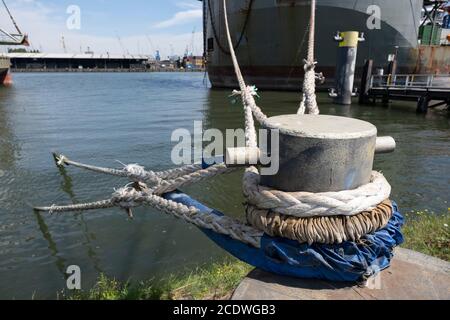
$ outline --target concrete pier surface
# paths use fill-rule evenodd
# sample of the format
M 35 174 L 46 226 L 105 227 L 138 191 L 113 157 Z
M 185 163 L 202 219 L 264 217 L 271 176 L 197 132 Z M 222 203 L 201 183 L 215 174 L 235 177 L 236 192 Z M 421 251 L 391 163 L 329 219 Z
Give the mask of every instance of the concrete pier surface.
M 397 248 L 391 267 L 383 271 L 378 279 L 374 279 L 365 287 L 347 283 L 336 283 L 320 280 L 290 278 L 271 274 L 258 270 L 252 271 L 242 282 L 233 295 L 232 300 L 420 300 L 450 300 L 450 263 L 445 261 L 406 249 Z

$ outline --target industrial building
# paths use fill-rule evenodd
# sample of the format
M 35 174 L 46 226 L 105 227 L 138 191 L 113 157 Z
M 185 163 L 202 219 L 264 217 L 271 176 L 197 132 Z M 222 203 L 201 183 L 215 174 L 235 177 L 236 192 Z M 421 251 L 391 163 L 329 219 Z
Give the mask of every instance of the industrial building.
M 151 56 L 141 55 L 124 55 L 102 54 L 87 53 L 79 54 L 66 53 L 58 54 L 36 53 L 9 53 L 5 55 L 11 59 L 11 68 L 16 71 L 145 71 L 149 66 L 152 60 Z

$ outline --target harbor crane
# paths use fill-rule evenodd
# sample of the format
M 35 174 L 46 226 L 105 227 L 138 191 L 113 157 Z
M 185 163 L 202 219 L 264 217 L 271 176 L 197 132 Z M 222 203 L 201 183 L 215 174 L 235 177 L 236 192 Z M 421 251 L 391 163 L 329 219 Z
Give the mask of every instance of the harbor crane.
M 63 35 L 61 38 L 61 43 L 64 53 L 67 53 L 67 49 L 65 41 L 65 37 Z
M 192 32 L 191 45 L 191 56 L 194 56 L 195 46 L 195 37 L 196 29 L 195 25 Z
M 159 50 L 156 49 L 155 51 L 155 48 L 151 39 L 149 35 L 146 35 L 146 38 L 150 46 L 150 48 L 151 52 L 155 52 Z
M 4 0 L 2 0 L 3 5 L 7 12 L 11 21 L 16 29 L 16 33 L 10 33 L 5 30 L 1 28 L 0 29 L 0 45 L 20 45 L 29 46 L 28 37 L 27 35 L 22 33 L 18 26 L 9 9 Z
M 192 35 L 190 43 L 187 44 L 186 47 L 184 56 L 187 57 L 192 57 L 194 56 L 195 46 L 195 35 L 196 29 L 194 26 L 192 33 Z
M 119 44 L 122 49 L 124 55 L 127 54 L 129 55 L 129 52 L 125 47 L 120 36 L 117 34 L 116 34 Z

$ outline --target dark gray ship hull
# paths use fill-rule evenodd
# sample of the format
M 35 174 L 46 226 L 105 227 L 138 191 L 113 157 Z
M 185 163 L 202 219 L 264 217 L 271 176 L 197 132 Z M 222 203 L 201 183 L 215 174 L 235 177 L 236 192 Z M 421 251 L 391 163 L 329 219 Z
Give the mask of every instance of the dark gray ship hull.
M 234 0 L 228 2 L 231 31 L 240 63 L 247 81 L 262 89 L 285 90 L 299 90 L 303 76 L 302 62 L 306 55 L 308 22 L 310 1 L 300 0 Z M 366 41 L 360 44 L 358 51 L 357 79 L 366 58 L 374 59 L 375 67 L 386 67 L 389 54 L 398 53 L 398 72 L 409 73 L 417 69 L 418 60 L 418 32 L 421 16 L 422 0 L 380 0 L 375 2 L 371 0 L 318 0 L 316 34 L 316 59 L 318 63 L 318 72 L 323 72 L 327 79 L 326 86 L 330 86 L 334 81 L 337 52 L 337 44 L 333 39 L 337 31 L 357 31 L 364 32 Z M 222 0 L 204 0 L 205 26 L 205 48 L 207 55 L 209 77 L 213 87 L 235 87 L 236 84 L 224 31 Z M 375 3 L 379 6 L 381 15 L 380 24 L 381 28 L 371 30 L 368 26 L 369 15 L 368 8 Z
M 1 56 L 0 57 L 0 85 L 6 84 L 5 83 L 8 77 L 10 65 L 10 61 L 8 58 Z

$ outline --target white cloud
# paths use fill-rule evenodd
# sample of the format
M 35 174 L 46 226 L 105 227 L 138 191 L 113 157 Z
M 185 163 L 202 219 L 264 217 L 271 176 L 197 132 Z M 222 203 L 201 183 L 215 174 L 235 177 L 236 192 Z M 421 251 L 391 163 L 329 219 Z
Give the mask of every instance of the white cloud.
M 176 5 L 177 7 L 185 9 L 200 9 L 202 8 L 202 4 L 199 2 L 191 2 L 179 1 L 181 2 L 177 2 Z
M 166 28 L 171 27 L 177 25 L 184 24 L 188 22 L 194 21 L 202 18 L 202 10 L 200 9 L 192 9 L 190 10 L 182 11 L 178 12 L 171 18 L 167 20 L 158 23 L 153 27 L 158 28 Z

